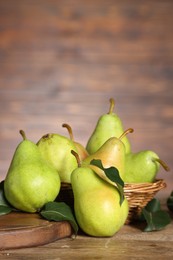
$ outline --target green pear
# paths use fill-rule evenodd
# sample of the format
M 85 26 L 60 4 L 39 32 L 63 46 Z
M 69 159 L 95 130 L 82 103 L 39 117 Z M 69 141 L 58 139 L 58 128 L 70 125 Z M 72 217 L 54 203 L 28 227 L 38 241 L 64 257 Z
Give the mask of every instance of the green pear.
M 162 161 L 156 153 L 150 150 L 145 150 L 135 153 L 130 153 L 126 155 L 125 162 L 125 171 L 124 182 L 129 183 L 151 183 L 155 181 L 158 172 L 161 164 L 165 170 L 169 172 L 169 167 Z
M 90 155 L 96 152 L 103 144 L 107 140 L 111 137 L 119 137 L 124 131 L 122 121 L 118 115 L 113 112 L 114 106 L 114 100 L 112 97 L 110 100 L 110 108 L 108 113 L 106 114 L 101 115 L 98 120 L 93 132 L 90 137 L 87 143 L 86 148 L 86 149 Z M 126 136 L 123 140 L 124 145 L 125 143 L 126 153 L 129 153 L 131 150 L 131 146 L 129 141 L 127 137 Z
M 72 171 L 77 167 L 77 163 L 75 157 L 71 154 L 71 150 L 77 151 L 76 147 L 72 140 L 66 137 L 59 134 L 54 133 L 50 133 L 45 135 L 36 143 L 40 152 L 44 159 L 48 162 L 56 169 L 59 174 L 62 183 L 70 183 L 71 176 L 70 178 L 70 176 Z
M 27 140 L 24 131 L 20 130 L 21 135 L 23 136 L 23 140 L 20 142 L 15 151 L 9 168 L 6 177 L 4 181 L 4 190 L 5 196 L 11 205 L 17 209 L 27 212 L 36 212 L 40 210 L 44 205 L 46 203 L 50 201 L 54 201 L 59 193 L 60 189 L 60 178 L 56 170 L 47 163 L 42 157 L 36 144 L 29 140 Z
M 112 236 L 119 231 L 124 224 L 127 218 L 129 210 L 128 202 L 125 197 L 121 205 L 120 202 L 120 196 L 118 191 L 116 187 L 100 178 L 89 166 L 82 166 L 78 165 L 80 166 L 74 170 L 71 175 L 71 183 L 74 196 L 74 210 L 76 219 L 80 227 L 86 234 L 97 237 L 108 237 Z
M 84 146 L 80 143 L 75 141 L 74 138 L 73 132 L 71 126 L 68 124 L 64 123 L 62 126 L 66 128 L 67 128 L 70 138 L 74 143 L 76 147 L 78 155 L 79 155 L 81 161 L 82 160 L 83 160 L 89 155 L 87 151 Z
M 125 131 L 124 132 L 119 138 L 115 137 L 111 137 L 107 140 L 105 142 L 96 152 L 90 155 L 83 160 L 82 164 L 85 165 L 89 165 L 90 163 L 93 159 L 100 160 L 101 160 L 104 168 L 115 167 L 118 169 L 120 177 L 124 180 L 125 172 L 125 159 L 126 153 L 125 146 L 122 140 L 123 139 L 124 139 L 127 133 L 132 133 L 134 129 L 130 128 Z M 101 171 L 100 169 L 97 171 Z

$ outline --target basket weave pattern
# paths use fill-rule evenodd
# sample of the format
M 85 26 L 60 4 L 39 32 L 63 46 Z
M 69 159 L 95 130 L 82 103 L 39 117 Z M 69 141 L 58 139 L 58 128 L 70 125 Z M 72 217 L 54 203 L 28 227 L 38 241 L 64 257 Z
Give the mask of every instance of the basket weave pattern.
M 159 179 L 152 183 L 132 183 L 128 184 L 126 183 L 124 187 L 124 193 L 126 198 L 127 198 L 129 205 L 129 212 L 128 217 L 126 221 L 126 224 L 128 224 L 138 218 L 141 213 L 142 209 L 148 204 L 148 202 L 152 200 L 157 192 L 166 187 L 166 184 L 164 180 L 163 179 Z

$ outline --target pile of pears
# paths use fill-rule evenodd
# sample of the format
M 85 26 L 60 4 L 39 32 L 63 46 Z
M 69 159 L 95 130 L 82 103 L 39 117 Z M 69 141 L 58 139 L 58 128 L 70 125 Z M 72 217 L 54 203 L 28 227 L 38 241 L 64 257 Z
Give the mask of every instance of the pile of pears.
M 71 126 L 65 123 L 62 126 L 68 130 L 68 137 L 55 133 L 49 133 L 44 135 L 35 143 L 27 139 L 25 132 L 21 129 L 22 140 L 18 145 L 15 151 L 4 182 L 4 193 L 7 200 L 12 206 L 19 210 L 32 213 L 40 211 L 46 203 L 57 200 L 62 184 L 69 184 L 72 189 L 74 197 L 74 213 L 78 224 L 85 233 L 92 236 L 100 237 L 113 236 L 125 223 L 128 216 L 129 208 L 128 202 L 125 196 L 120 204 L 120 194 L 117 186 L 106 177 L 104 171 L 91 163 L 94 160 L 100 160 L 104 168 L 115 167 L 118 171 L 120 177 L 124 183 L 137 183 L 154 182 L 161 164 L 167 172 L 169 170 L 168 166 L 164 163 L 154 151 L 146 150 L 135 153 L 131 152 L 131 145 L 127 135 L 133 132 L 132 127 L 124 131 L 122 121 L 118 115 L 114 113 L 115 101 L 111 98 L 108 113 L 104 114 L 99 117 L 96 125 L 85 147 L 74 140 L 73 134 Z

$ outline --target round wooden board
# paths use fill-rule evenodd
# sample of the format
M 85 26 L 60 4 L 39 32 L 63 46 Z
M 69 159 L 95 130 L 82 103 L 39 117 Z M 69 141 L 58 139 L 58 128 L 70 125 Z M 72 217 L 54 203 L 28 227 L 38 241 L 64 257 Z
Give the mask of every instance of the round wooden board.
M 42 218 L 41 218 L 39 214 L 21 213 L 11 213 L 6 215 L 0 216 L 0 250 L 7 249 L 17 248 L 32 247 L 46 244 L 54 241 L 59 239 L 71 236 L 72 232 L 71 226 L 68 222 L 64 221 L 62 222 L 58 222 L 48 221 Z

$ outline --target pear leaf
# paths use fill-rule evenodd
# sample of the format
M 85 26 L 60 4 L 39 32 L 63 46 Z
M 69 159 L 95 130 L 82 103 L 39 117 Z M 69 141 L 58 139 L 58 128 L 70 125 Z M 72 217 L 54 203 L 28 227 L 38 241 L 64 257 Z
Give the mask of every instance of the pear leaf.
M 167 200 L 167 206 L 169 210 L 173 212 L 173 190 Z
M 11 212 L 12 210 L 13 209 L 7 206 L 1 205 L 0 206 L 0 216 L 5 215 Z
M 145 232 L 161 230 L 162 229 L 166 226 L 171 222 L 171 219 L 168 213 L 168 212 L 161 210 L 160 203 L 158 199 L 155 198 L 151 200 L 142 211 L 142 215 L 147 224 L 147 225 L 144 230 Z
M 4 194 L 4 181 L 0 182 L 0 215 L 4 215 L 9 213 L 13 210 L 12 208 L 7 201 Z
M 117 168 L 112 166 L 113 167 L 105 168 L 104 168 L 102 163 L 101 160 L 98 160 L 94 159 L 89 163 L 98 167 L 102 170 L 103 170 L 108 179 L 115 183 L 117 187 L 117 189 L 120 195 L 120 206 L 123 203 L 124 199 L 124 183 L 119 174 L 119 172 Z
M 71 225 L 75 233 L 76 236 L 78 231 L 78 226 L 74 217 L 71 209 L 66 203 L 62 202 L 49 202 L 47 203 L 46 203 L 40 213 L 42 216 L 43 217 L 48 220 L 59 221 L 66 221 L 70 222 Z
M 149 201 L 145 208 L 147 211 L 152 212 L 156 212 L 162 209 L 161 208 L 160 201 L 156 198 L 154 198 L 150 201 Z
M 109 167 L 111 168 L 104 168 L 105 173 L 108 178 L 113 182 L 115 182 L 115 183 L 120 185 L 120 186 L 124 187 L 124 183 L 120 177 L 118 169 L 114 167 Z

